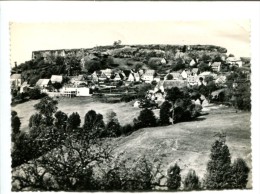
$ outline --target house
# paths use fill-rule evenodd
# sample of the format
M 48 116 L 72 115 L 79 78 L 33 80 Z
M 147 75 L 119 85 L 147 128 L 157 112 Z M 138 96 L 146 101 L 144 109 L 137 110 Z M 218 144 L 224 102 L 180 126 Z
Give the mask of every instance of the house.
M 191 76 L 197 76 L 198 74 L 198 68 L 192 68 L 191 72 Z
M 76 87 L 72 85 L 67 85 L 63 87 L 60 92 L 62 96 L 71 97 L 77 97 L 75 96 L 80 97 L 91 96 L 92 94 L 90 92 L 90 88 L 86 87 Z
M 146 82 L 147 83 L 151 83 L 153 80 L 156 73 L 155 74 L 155 70 L 146 70 L 144 74 L 142 76 L 142 80 Z
M 218 77 L 217 78 L 215 81 L 216 84 L 221 85 L 221 84 L 225 84 L 227 80 L 227 77 L 223 75 L 222 75 Z
M 241 59 L 237 57 L 229 57 L 226 59 L 226 63 L 232 65 L 238 65 L 238 67 L 242 67 L 243 63 Z
M 170 72 L 172 73 L 168 73 L 164 78 L 164 80 L 183 80 L 183 78 L 181 74 L 182 73 L 176 72 Z M 169 79 L 169 77 L 172 77 L 172 79 Z
M 103 72 L 100 73 L 102 74 L 98 77 L 98 81 L 104 81 L 108 79 L 107 75 Z M 111 76 L 111 75 L 110 74 L 110 76 Z
M 199 81 L 199 77 L 196 75 L 192 76 L 189 76 L 187 79 L 187 83 L 191 86 L 198 85 Z
M 141 78 L 140 77 L 139 73 L 137 72 L 138 73 L 134 73 L 135 81 L 138 82 L 139 82 Z
M 77 75 L 79 76 L 75 76 L 71 77 L 70 82 L 75 85 L 78 85 L 82 83 L 86 83 L 83 75 Z
M 127 81 L 132 82 L 136 81 L 135 80 L 135 78 L 134 73 L 130 73 L 128 77 Z
M 189 64 L 191 67 L 196 65 L 198 63 L 198 59 L 192 59 Z
M 162 81 L 159 81 L 155 87 L 154 92 L 158 92 L 160 90 L 161 92 L 165 92 L 165 90 L 170 89 L 174 87 L 182 88 L 186 86 L 187 86 L 187 81 L 185 80 L 166 80 Z
M 164 65 L 167 63 L 166 59 L 164 58 L 161 59 L 161 64 Z
M 10 84 L 12 89 L 16 89 L 20 87 L 22 83 L 21 76 L 21 74 L 12 74 L 10 78 Z
M 24 81 L 20 88 L 20 93 L 24 93 L 28 92 L 30 88 L 29 89 L 30 86 L 26 80 L 25 83 Z
M 60 75 L 52 75 L 50 81 L 51 79 L 51 83 L 62 83 L 63 79 L 64 78 Z
M 116 73 L 113 78 L 114 81 L 121 81 L 122 80 L 122 76 L 121 78 L 120 73 Z
M 52 83 L 50 79 L 40 79 L 36 82 L 35 86 L 39 88 L 41 91 L 42 92 L 47 92 L 47 88 L 52 85 L 50 84 Z
M 211 64 L 212 70 L 218 72 L 221 70 L 221 64 L 222 66 L 221 62 L 215 62 Z
M 106 75 L 107 78 L 110 78 L 112 74 L 112 69 L 106 68 L 108 69 L 101 70 L 102 73 Z
M 192 73 L 190 70 L 186 70 L 186 69 L 182 71 L 181 75 L 183 79 L 187 79 Z

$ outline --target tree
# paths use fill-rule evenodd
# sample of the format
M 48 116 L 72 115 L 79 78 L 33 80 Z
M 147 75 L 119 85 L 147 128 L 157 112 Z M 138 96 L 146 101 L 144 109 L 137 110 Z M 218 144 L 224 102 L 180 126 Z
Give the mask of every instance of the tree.
M 243 159 L 239 158 L 233 162 L 232 167 L 231 173 L 232 175 L 232 187 L 236 189 L 245 189 L 248 181 L 248 174 L 250 170 L 246 163 Z
M 30 99 L 40 99 L 42 96 L 41 92 L 39 88 L 32 88 L 34 89 L 30 89 L 28 92 L 28 96 L 29 94 Z
M 203 63 L 199 64 L 199 68 L 198 66 L 199 72 L 212 71 L 212 67 L 210 66 L 206 63 L 201 62 Z
M 167 171 L 167 186 L 169 190 L 178 190 L 179 186 L 180 188 L 181 183 L 180 168 L 177 164 L 176 162 L 175 165 L 170 167 Z
M 20 119 L 17 115 L 17 112 L 16 111 L 12 111 L 11 114 L 12 115 L 11 120 L 12 134 L 13 134 L 15 135 L 20 133 L 20 128 L 21 124 Z
M 172 74 L 168 74 L 166 77 L 166 80 L 172 80 L 173 79 L 173 75 Z
M 219 138 L 219 139 L 214 142 L 211 149 L 210 159 L 207 165 L 207 172 L 205 180 L 205 185 L 207 189 L 230 189 L 231 187 L 231 158 L 228 146 L 225 143 L 225 134 L 218 134 Z
M 84 129 L 83 133 L 86 135 L 88 135 L 96 137 L 100 137 L 101 134 L 105 127 L 105 125 L 103 120 L 103 116 L 102 114 L 98 114 L 93 110 L 91 110 L 87 112 L 85 116 L 83 128 Z
M 75 129 L 80 126 L 81 120 L 79 115 L 76 111 L 75 113 L 73 112 L 69 117 L 67 122 L 68 124 L 68 128 Z
M 36 113 L 32 115 L 31 116 L 29 120 L 29 126 L 30 128 L 35 127 L 39 127 L 40 125 L 43 121 L 43 116 L 41 114 L 37 113 Z
M 60 91 L 58 90 L 62 88 L 62 84 L 58 82 L 56 82 L 52 84 L 53 87 L 58 91 Z
M 52 98 L 48 96 L 46 97 L 45 97 L 38 103 L 34 105 L 35 109 L 39 111 L 39 113 L 43 115 L 44 116 L 46 121 L 46 125 L 51 125 L 53 124 L 53 120 L 54 120 L 52 116 L 56 111 L 57 110 L 57 106 L 58 102 Z
M 54 116 L 55 116 L 54 125 L 58 128 L 65 130 L 67 123 L 68 117 L 65 113 L 61 111 L 57 111 Z
M 121 43 L 121 40 L 117 40 L 119 41 L 114 41 L 113 46 L 117 46 L 121 45 L 122 41 Z
M 111 111 L 107 113 L 108 122 L 106 126 L 106 130 L 102 136 L 107 137 L 111 136 L 112 137 L 117 137 L 121 135 L 120 127 L 121 129 L 121 127 L 119 122 L 117 118 L 116 117 L 116 113 L 112 111 Z
M 200 189 L 200 185 L 199 178 L 196 174 L 197 173 L 193 170 L 189 170 L 189 171 L 184 181 L 184 189 L 187 190 L 196 190 Z
M 140 112 L 140 114 L 137 119 L 140 124 L 140 127 L 152 127 L 156 126 L 156 118 L 152 110 L 146 108 Z
M 167 90 L 167 94 L 165 99 L 174 103 L 176 103 L 174 102 L 178 99 L 182 99 L 184 97 L 184 93 L 177 87 L 173 87 L 173 88 Z
M 169 101 L 165 101 L 161 106 L 160 111 L 160 121 L 161 125 L 168 125 L 170 123 L 169 119 L 171 116 L 171 110 L 172 106 L 170 102 Z

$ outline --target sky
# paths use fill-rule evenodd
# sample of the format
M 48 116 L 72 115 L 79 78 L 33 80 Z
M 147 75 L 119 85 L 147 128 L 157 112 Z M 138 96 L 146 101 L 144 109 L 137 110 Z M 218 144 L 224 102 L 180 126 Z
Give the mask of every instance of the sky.
M 114 41 L 121 40 L 123 44 L 196 44 L 208 44 L 225 47 L 228 51 L 227 54 L 231 53 L 239 57 L 250 57 L 250 24 L 249 20 L 212 20 L 210 21 L 137 21 L 133 22 L 129 21 L 100 22 L 62 23 L 10 23 L 11 53 L 11 65 L 13 66 L 15 61 L 19 64 L 31 59 L 32 51 L 39 50 L 67 49 L 80 48 L 90 48 L 95 46 L 112 45 Z

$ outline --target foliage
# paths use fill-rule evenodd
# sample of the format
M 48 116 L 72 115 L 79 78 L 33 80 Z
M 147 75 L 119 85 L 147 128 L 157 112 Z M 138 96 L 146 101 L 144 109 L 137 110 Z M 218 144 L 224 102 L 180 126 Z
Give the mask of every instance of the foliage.
M 172 80 L 173 79 L 173 75 L 172 74 L 168 74 L 166 77 L 166 80 Z
M 73 129 L 75 129 L 80 126 L 81 120 L 79 115 L 76 111 L 75 113 L 73 112 L 69 117 L 67 121 L 67 124 L 68 128 Z
M 52 85 L 55 89 L 59 91 L 59 89 L 63 88 L 62 87 L 62 84 L 58 82 L 53 83 Z
M 65 130 L 67 123 L 68 117 L 65 113 L 61 111 L 57 111 L 54 115 L 55 117 L 54 124 L 56 128 L 57 126 L 57 128 Z
M 123 126 L 119 129 L 121 130 L 121 134 L 126 135 L 128 135 L 132 133 L 133 131 L 133 126 L 131 124 L 127 124 Z
M 167 186 L 169 190 L 178 190 L 181 185 L 180 167 L 179 167 L 176 162 L 175 165 L 170 167 L 167 171 Z
M 141 97 L 141 96 L 144 97 L 146 95 L 147 91 L 152 89 L 153 85 L 152 87 L 152 84 L 146 83 L 142 83 L 144 84 L 140 84 L 137 90 L 137 95 Z
M 221 134 L 220 133 L 219 138 L 219 139 L 214 142 L 211 149 L 210 159 L 207 165 L 207 173 L 205 181 L 205 185 L 207 189 L 230 189 L 231 187 L 231 171 L 230 173 L 231 165 L 231 158 L 230 153 L 228 147 L 225 143 L 225 138 L 226 137 Z
M 31 116 L 29 120 L 29 126 L 30 128 L 35 127 L 39 127 L 41 123 L 42 124 L 44 121 L 43 120 L 43 116 L 41 114 L 37 113 L 36 113 L 32 115 Z
M 121 135 L 121 131 L 120 130 L 121 127 L 119 122 L 117 118 L 116 117 L 116 113 L 112 111 L 111 111 L 107 113 L 108 122 L 106 126 L 106 131 L 103 132 L 102 136 L 105 137 L 117 137 Z
M 47 97 L 42 98 L 40 102 L 34 105 L 35 109 L 39 111 L 39 113 L 43 115 L 44 116 L 46 120 L 46 124 L 49 125 L 51 125 L 53 121 L 52 115 L 56 112 L 57 108 L 57 106 L 58 102 L 52 98 L 47 96 Z
M 169 119 L 171 115 L 171 110 L 172 106 L 170 102 L 168 101 L 166 101 L 161 105 L 160 110 L 160 124 L 163 125 L 168 125 L 170 123 Z
M 174 62 L 172 66 L 172 71 L 177 71 L 185 68 L 185 63 L 184 59 L 180 58 L 177 58 Z
M 189 171 L 186 177 L 185 176 L 184 185 L 184 190 L 196 190 L 200 189 L 200 184 L 199 177 L 197 176 L 195 171 L 193 170 L 189 170 Z
M 239 158 L 233 162 L 231 171 L 232 177 L 232 187 L 238 189 L 245 189 L 248 181 L 248 174 L 250 170 L 246 163 L 243 159 Z
M 43 96 L 39 88 L 32 88 L 34 89 L 30 89 L 28 92 L 28 96 L 29 94 L 30 99 L 39 99 Z
M 199 71 L 199 72 L 212 71 L 212 67 L 210 66 L 206 63 L 200 63 L 198 67 Z
M 144 109 L 140 112 L 140 114 L 137 119 L 137 123 L 134 125 L 138 125 L 140 127 L 138 128 L 149 127 L 155 127 L 156 125 L 156 118 L 152 110 L 146 108 Z
M 93 110 L 89 110 L 85 115 L 84 123 L 83 128 L 83 134 L 88 136 L 99 137 L 101 136 L 103 129 L 104 131 L 105 125 L 103 119 L 103 115 L 98 113 L 98 114 Z
M 20 128 L 21 124 L 20 119 L 17 115 L 17 112 L 16 111 L 12 111 L 11 114 L 11 122 L 12 134 L 16 134 L 20 133 Z

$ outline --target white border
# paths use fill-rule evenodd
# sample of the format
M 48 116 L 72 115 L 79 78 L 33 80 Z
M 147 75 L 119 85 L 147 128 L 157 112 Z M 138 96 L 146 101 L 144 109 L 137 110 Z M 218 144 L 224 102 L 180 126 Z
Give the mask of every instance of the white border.
M 260 26 L 260 3 L 258 2 L 0 2 L 1 39 L 0 56 L 1 63 L 0 68 L 0 109 L 1 149 L 1 193 L 5 194 L 10 193 L 11 170 L 10 165 L 10 138 L 9 134 L 10 128 L 10 117 L 9 72 L 10 53 L 8 23 L 11 22 L 57 22 L 102 21 L 122 21 L 129 20 L 133 21 L 176 20 L 189 20 L 194 19 L 198 20 L 221 19 L 250 19 L 252 26 L 251 38 L 252 64 L 252 135 L 253 175 L 253 190 L 243 191 L 236 191 L 236 193 L 260 193 L 259 180 L 260 182 L 259 173 L 259 150 L 260 146 L 259 141 L 260 136 L 259 133 L 259 88 L 258 83 L 260 83 L 259 69 L 260 63 L 259 57 L 260 53 L 259 44 Z M 234 193 L 234 191 L 220 191 L 223 193 Z M 206 190 L 200 193 L 208 193 Z M 215 193 L 213 190 L 209 193 Z

